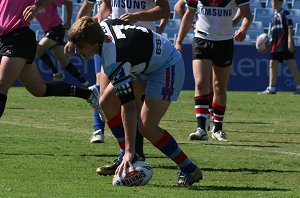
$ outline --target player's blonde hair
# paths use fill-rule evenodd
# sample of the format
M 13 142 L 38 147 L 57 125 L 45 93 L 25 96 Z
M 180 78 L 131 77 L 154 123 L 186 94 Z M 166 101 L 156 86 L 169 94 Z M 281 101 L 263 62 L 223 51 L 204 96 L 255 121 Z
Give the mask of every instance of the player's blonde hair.
M 73 24 L 68 33 L 68 40 L 75 44 L 75 45 L 79 46 L 85 43 L 92 44 L 94 44 L 102 42 L 104 38 L 104 34 L 99 23 L 91 17 L 85 16 L 79 19 Z

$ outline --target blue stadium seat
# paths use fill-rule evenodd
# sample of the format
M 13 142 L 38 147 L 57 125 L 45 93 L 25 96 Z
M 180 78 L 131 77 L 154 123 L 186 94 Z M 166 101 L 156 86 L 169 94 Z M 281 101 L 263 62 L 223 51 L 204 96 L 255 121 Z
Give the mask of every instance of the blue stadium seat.
M 256 40 L 257 36 L 263 33 L 264 31 L 263 23 L 260 21 L 253 21 L 248 29 L 247 34 L 248 34 L 250 39 L 252 40 Z
M 172 38 L 172 39 L 174 38 L 174 34 L 177 34 L 179 30 L 181 20 L 179 19 L 169 19 L 169 20 L 165 28 L 165 33 L 169 34 L 168 35 L 168 38 Z
M 294 36 L 296 36 L 300 37 L 300 23 L 296 23 L 295 26 L 295 31 Z
M 269 27 L 269 23 L 270 23 L 273 17 L 274 13 L 273 9 L 271 8 L 255 8 L 254 11 L 254 21 L 261 21 L 263 25 L 263 27 L 267 29 Z
M 174 10 L 174 7 L 177 2 L 177 0 L 170 0 L 168 1 L 169 3 L 170 11 Z
M 292 8 L 295 9 L 300 9 L 300 1 L 298 0 L 292 0 Z
M 300 46 L 300 36 L 294 36 L 294 40 L 295 46 Z
M 194 37 L 194 33 L 188 33 L 185 37 L 182 43 L 185 44 L 192 44 Z M 177 34 L 178 33 L 174 34 L 174 45 L 177 38 Z
M 290 12 L 290 16 L 293 21 L 294 24 L 299 23 L 300 23 L 300 9 L 289 9 L 288 11 Z
M 80 9 L 82 4 L 80 3 L 73 3 L 73 10 L 72 17 L 72 21 L 75 21 L 76 19 L 77 14 Z

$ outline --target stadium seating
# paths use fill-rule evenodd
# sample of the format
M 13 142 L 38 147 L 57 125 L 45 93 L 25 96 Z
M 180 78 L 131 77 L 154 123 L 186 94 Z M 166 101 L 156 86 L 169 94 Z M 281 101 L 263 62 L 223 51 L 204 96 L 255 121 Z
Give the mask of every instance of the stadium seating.
M 253 21 L 248 29 L 247 33 L 249 36 L 250 40 L 255 41 L 258 35 L 259 35 L 264 32 L 264 30 L 263 25 L 261 21 Z
M 290 9 L 289 12 L 290 12 L 290 16 L 293 21 L 294 24 L 299 23 L 300 23 L 300 9 Z
M 181 21 L 180 19 L 169 19 L 169 20 L 165 28 L 165 33 L 167 33 L 169 39 L 173 40 L 174 36 L 174 35 L 178 33 Z
M 300 1 L 298 0 L 292 0 L 292 8 L 295 9 L 300 9 Z
M 263 25 L 263 27 L 264 29 L 268 29 L 269 25 L 274 14 L 274 12 L 272 8 L 255 8 L 254 11 L 254 21 L 261 21 Z
M 295 26 L 295 31 L 294 36 L 299 36 L 300 38 L 300 23 L 296 23 Z
M 184 39 L 182 43 L 185 44 L 191 44 L 193 40 L 194 36 L 194 33 L 187 33 L 187 34 Z M 174 34 L 174 39 L 173 40 L 175 45 L 175 43 L 177 38 L 177 34 Z

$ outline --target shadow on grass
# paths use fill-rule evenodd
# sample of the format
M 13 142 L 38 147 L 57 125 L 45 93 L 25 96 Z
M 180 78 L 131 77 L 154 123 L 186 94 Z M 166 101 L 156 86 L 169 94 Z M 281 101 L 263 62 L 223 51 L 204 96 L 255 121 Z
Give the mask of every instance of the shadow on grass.
M 291 191 L 291 189 L 279 188 L 258 187 L 248 187 L 250 186 L 245 187 L 227 186 L 192 186 L 187 188 L 190 190 L 205 191 L 279 191 L 284 192 Z M 165 188 L 165 186 L 163 185 L 155 185 L 153 186 Z M 170 187 L 178 188 L 179 187 L 173 186 Z

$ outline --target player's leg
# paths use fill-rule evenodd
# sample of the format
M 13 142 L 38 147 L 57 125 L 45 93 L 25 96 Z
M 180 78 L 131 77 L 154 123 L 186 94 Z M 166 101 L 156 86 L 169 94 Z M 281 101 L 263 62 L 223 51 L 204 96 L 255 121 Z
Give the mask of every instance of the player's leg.
M 163 153 L 177 164 L 180 170 L 179 177 L 177 183 L 179 186 L 190 185 L 202 179 L 202 174 L 198 167 L 189 159 L 169 132 L 159 127 L 159 124 L 169 107 L 172 101 L 176 101 L 182 88 L 184 80 L 184 64 L 182 59 L 181 61 L 169 68 L 163 69 L 156 72 L 148 78 L 146 77 L 145 79 L 147 83 L 145 93 L 146 97 L 141 110 L 141 119 L 139 125 L 142 135 L 146 138 L 157 148 Z
M 88 87 L 89 85 L 89 83 L 77 68 L 72 64 L 64 53 L 64 46 L 60 44 L 58 44 L 51 48 L 51 49 L 55 57 L 59 62 L 63 68 L 65 68 L 68 72 L 69 73 L 75 78 L 79 81 L 80 85 L 84 87 Z
M 294 59 L 289 59 L 285 61 L 287 62 L 286 63 L 291 71 L 291 72 L 293 75 L 296 85 L 296 89 L 295 94 L 300 94 L 300 74 L 299 70 L 297 66 L 297 64 Z
M 197 60 L 193 60 L 193 72 L 195 83 L 195 93 L 194 97 L 195 109 L 195 113 L 197 120 L 197 128 L 194 132 L 189 135 L 189 139 L 192 140 L 208 140 L 207 132 L 208 128 L 209 118 L 209 101 L 210 97 L 209 96 L 211 84 L 212 66 L 212 61 L 207 59 L 195 59 Z
M 93 109 L 93 115 L 94 127 L 94 131 L 91 136 L 90 141 L 92 143 L 103 143 L 104 141 L 104 135 L 105 121 L 103 117 L 102 119 L 97 111 L 98 110 Z M 99 55 L 94 55 L 94 62 L 96 78 L 96 82 L 99 86 L 100 88 L 100 81 L 101 63 L 101 59 Z
M 3 114 L 5 107 L 7 99 L 7 94 L 9 89 L 18 78 L 22 70 L 26 63 L 26 59 L 24 58 L 16 57 L 12 57 L 2 56 L 0 66 L 0 119 Z
M 228 82 L 230 74 L 231 67 L 228 66 L 226 67 L 213 66 L 213 73 L 214 79 L 213 77 L 214 96 L 212 104 L 213 110 L 213 121 L 214 125 L 212 131 L 212 135 L 213 139 L 216 139 L 220 141 L 227 141 L 227 137 L 225 132 L 224 132 L 222 127 L 223 125 L 223 121 L 226 108 L 227 96 L 227 90 Z
M 51 48 L 57 44 L 57 42 L 45 36 L 39 42 L 37 46 L 37 48 L 36 57 L 41 59 L 52 71 L 53 75 L 53 79 L 56 81 L 59 81 L 63 79 L 64 78 L 64 74 L 59 72 L 57 68 L 51 59 L 51 57 L 47 54 L 47 50 Z
M 120 108 L 121 104 L 119 99 L 115 94 L 113 86 L 110 84 L 106 85 L 109 81 L 106 75 L 103 73 L 100 78 L 101 93 L 100 104 L 107 119 L 107 125 L 111 130 L 119 145 L 120 149 L 120 153 L 118 158 L 111 164 L 97 168 L 96 171 L 99 175 L 114 175 L 115 171 L 119 165 L 122 161 L 124 153 L 125 145 L 125 135 L 121 115 Z M 136 152 L 139 156 L 144 157 L 143 149 L 141 141 L 143 141 L 143 137 L 138 137 L 136 140 Z M 134 82 L 135 90 L 136 97 L 139 98 L 144 91 L 142 86 L 137 86 L 136 80 L 132 80 L 136 82 Z M 138 160 L 142 160 L 145 158 L 141 158 Z
M 261 92 L 261 94 L 276 94 L 276 90 L 277 78 L 278 69 L 279 59 L 280 53 L 271 53 L 271 57 L 269 63 L 269 82 L 268 86 L 265 91 Z
M 234 46 L 232 38 L 231 40 L 225 40 L 221 42 L 214 42 L 215 46 L 212 54 L 214 55 L 212 59 L 214 63 L 213 66 L 213 84 L 214 96 L 212 104 L 213 110 L 213 123 L 214 125 L 212 131 L 212 138 L 221 141 L 227 141 L 227 137 L 225 132 L 223 130 L 223 124 L 224 116 L 226 108 L 227 96 L 227 90 L 233 56 Z

